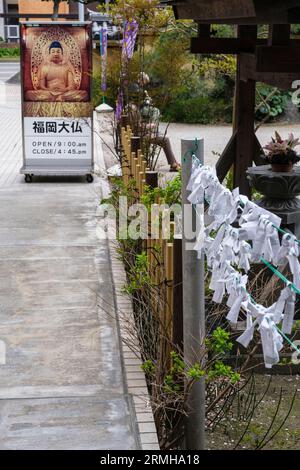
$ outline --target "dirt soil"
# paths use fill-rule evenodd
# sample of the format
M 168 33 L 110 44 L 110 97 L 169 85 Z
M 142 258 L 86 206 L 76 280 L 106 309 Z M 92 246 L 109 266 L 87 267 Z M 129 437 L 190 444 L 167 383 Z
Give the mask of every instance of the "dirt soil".
M 207 432 L 207 448 L 213 450 L 224 449 L 233 450 L 241 438 L 238 449 L 256 449 L 260 442 L 267 442 L 277 430 L 280 429 L 274 438 L 263 447 L 264 450 L 300 450 L 300 376 L 272 376 L 270 385 L 267 394 L 263 397 L 270 380 L 270 376 L 256 374 L 255 379 L 256 386 L 252 394 L 246 389 L 242 400 L 235 400 L 232 414 L 226 417 L 214 432 Z M 253 407 L 251 404 L 250 394 L 253 400 L 255 394 L 257 402 L 261 400 L 251 419 L 251 411 Z M 292 410 L 290 410 L 293 397 L 296 392 L 296 394 Z M 250 415 L 250 419 L 246 420 L 242 418 L 247 414 Z M 276 416 L 277 407 L 278 411 Z

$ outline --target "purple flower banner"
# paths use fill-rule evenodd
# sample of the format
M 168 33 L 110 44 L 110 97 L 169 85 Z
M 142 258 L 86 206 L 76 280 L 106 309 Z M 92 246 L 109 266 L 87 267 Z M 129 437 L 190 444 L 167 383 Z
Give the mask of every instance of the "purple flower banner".
M 124 66 L 128 60 L 132 58 L 134 51 L 135 46 L 138 32 L 138 23 L 134 20 L 129 21 L 127 20 L 124 25 L 124 31 L 122 45 L 122 60 L 123 58 L 122 65 Z M 115 114 L 115 118 L 117 122 L 119 122 L 123 113 L 124 99 L 122 91 L 120 91 L 118 97 Z
M 100 46 L 101 66 L 101 90 L 106 92 L 107 88 L 107 49 L 108 33 L 106 28 L 101 28 L 100 33 Z
M 122 54 L 123 58 L 130 59 L 132 58 L 136 41 L 138 30 L 138 23 L 134 20 L 128 21 L 128 19 L 125 23 L 124 28 L 124 33 L 122 47 Z

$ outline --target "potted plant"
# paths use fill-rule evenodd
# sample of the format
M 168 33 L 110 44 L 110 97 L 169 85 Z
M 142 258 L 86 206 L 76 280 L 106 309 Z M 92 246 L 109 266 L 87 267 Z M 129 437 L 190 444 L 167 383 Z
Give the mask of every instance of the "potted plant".
M 272 171 L 277 172 L 288 172 L 292 171 L 294 164 L 300 161 L 300 158 L 296 152 L 294 148 L 300 144 L 299 138 L 295 138 L 291 132 L 287 139 L 282 139 L 278 132 L 275 132 L 275 138 L 272 137 L 272 140 L 264 148 L 267 152 L 264 157 L 271 165 Z

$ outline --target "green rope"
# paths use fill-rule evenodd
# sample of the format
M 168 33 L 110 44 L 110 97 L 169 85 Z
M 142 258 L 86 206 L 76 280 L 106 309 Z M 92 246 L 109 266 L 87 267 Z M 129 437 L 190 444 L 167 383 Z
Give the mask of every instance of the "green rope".
M 295 351 L 300 355 L 300 351 L 296 345 L 280 330 L 280 328 L 276 327 L 278 326 L 274 324 L 274 325 L 276 329 L 281 335 Z
M 300 295 L 300 289 L 297 288 L 295 284 L 291 282 L 279 271 L 270 263 L 262 257 L 259 259 L 276 275 L 284 282 L 293 290 L 299 295 Z
M 198 149 L 198 140 L 199 139 L 195 138 L 194 147 L 193 151 L 192 149 L 186 151 L 183 157 L 183 162 L 186 162 L 187 160 L 187 156 L 198 158 L 195 155 L 195 154 Z M 198 159 L 197 160 L 200 164 L 200 161 Z

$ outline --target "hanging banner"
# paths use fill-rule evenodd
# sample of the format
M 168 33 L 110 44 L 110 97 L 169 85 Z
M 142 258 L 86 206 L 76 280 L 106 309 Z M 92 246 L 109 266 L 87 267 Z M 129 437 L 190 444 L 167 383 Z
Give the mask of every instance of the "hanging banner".
M 124 30 L 122 44 L 122 68 L 126 65 L 127 61 L 133 57 L 133 55 L 137 38 L 138 30 L 139 27 L 137 22 L 134 20 L 129 21 L 127 20 L 124 25 Z M 122 90 L 120 90 L 118 95 L 115 116 L 116 121 L 119 122 L 121 118 L 122 113 L 124 104 L 124 96 Z
M 88 175 L 90 180 L 93 169 L 92 123 L 91 89 L 92 63 L 91 56 L 92 48 L 90 23 L 45 22 L 31 23 L 21 23 L 21 46 L 23 137 L 23 149 L 24 161 L 21 172 L 31 178 L 31 175 L 40 174 Z
M 122 54 L 123 58 L 127 59 L 131 59 L 133 55 L 136 41 L 138 32 L 138 23 L 134 20 L 130 20 L 132 21 L 126 21 L 125 24 L 124 29 L 124 33 L 122 47 Z
M 107 52 L 108 32 L 107 30 L 104 26 L 100 31 L 100 46 L 101 66 L 101 90 L 105 92 L 107 89 Z

